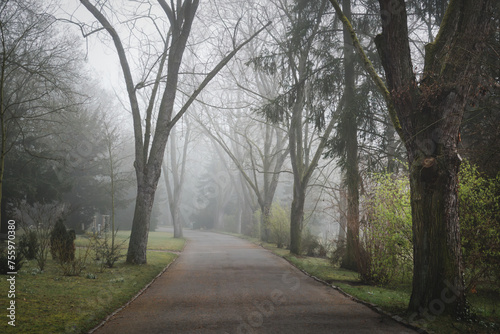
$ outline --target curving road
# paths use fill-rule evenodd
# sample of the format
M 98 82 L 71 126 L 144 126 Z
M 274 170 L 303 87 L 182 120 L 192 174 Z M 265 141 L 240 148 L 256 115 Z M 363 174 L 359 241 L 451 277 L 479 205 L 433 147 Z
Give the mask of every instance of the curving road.
M 417 333 L 385 317 L 380 315 L 370 309 L 347 298 L 341 294 L 307 276 L 279 257 L 247 241 L 235 237 L 208 232 L 184 231 L 188 241 L 185 249 L 176 262 L 139 297 L 123 310 L 118 313 L 94 333 L 102 334 L 107 333 L 145 333 L 216 333 L 220 334 L 261 333 L 385 333 Z

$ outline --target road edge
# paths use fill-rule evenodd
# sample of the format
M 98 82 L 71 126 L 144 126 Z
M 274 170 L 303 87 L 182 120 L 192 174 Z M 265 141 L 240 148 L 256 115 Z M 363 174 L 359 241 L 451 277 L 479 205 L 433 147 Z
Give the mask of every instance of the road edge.
M 99 324 L 86 333 L 92 334 L 107 323 L 110 319 L 130 305 L 134 301 L 144 293 L 152 284 L 170 268 L 170 266 L 174 264 L 181 255 L 185 248 L 188 241 L 187 239 L 180 253 L 172 253 L 178 255 L 157 275 L 146 285 L 135 295 L 126 303 L 121 306 L 110 314 L 105 317 Z
M 343 290 L 339 287 L 329 283 L 317 277 L 312 275 L 304 270 L 298 267 L 292 262 L 284 256 L 277 254 L 263 246 L 262 242 L 254 242 L 243 237 L 233 234 L 220 231 L 211 231 L 209 232 L 222 234 L 231 236 L 236 237 L 240 239 L 245 240 L 255 245 L 259 246 L 263 249 L 276 256 L 283 259 L 307 276 L 312 278 L 317 281 L 337 291 L 345 296 L 350 299 L 358 303 L 368 307 L 377 313 L 385 316 L 390 318 L 400 324 L 421 334 L 432 334 L 434 333 L 427 330 L 412 324 L 406 321 L 398 315 L 395 315 L 381 309 L 378 305 L 364 301 L 353 296 Z

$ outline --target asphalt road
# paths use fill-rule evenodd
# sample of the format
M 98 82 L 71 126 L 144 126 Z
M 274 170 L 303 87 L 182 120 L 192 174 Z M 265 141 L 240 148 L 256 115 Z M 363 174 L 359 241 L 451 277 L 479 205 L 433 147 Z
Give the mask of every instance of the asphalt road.
M 216 333 L 220 334 L 261 333 L 393 333 L 417 333 L 377 313 L 367 307 L 353 301 L 333 289 L 318 282 L 304 274 L 279 257 L 249 242 L 235 237 L 206 232 L 184 231 L 188 241 L 185 249 L 177 261 L 138 298 L 94 332 L 99 334 L 110 333 L 116 334 L 135 333 Z

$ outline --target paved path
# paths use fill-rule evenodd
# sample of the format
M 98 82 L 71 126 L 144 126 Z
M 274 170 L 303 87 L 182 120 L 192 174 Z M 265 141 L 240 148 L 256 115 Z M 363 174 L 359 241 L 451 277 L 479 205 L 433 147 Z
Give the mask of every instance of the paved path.
M 94 333 L 100 334 L 107 333 L 145 333 L 216 333 L 220 334 L 259 333 L 385 333 L 416 333 L 360 304 L 352 301 L 331 288 L 317 282 L 304 274 L 279 257 L 247 241 L 234 237 L 206 232 L 185 231 L 188 241 L 185 249 L 177 261 L 138 298 Z

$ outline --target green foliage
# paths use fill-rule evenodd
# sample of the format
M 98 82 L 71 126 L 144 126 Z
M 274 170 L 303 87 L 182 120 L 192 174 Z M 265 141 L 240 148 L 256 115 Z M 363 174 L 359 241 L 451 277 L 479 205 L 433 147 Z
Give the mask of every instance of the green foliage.
M 290 215 L 278 202 L 274 202 L 271 208 L 271 212 L 269 218 L 269 222 L 271 235 L 270 242 L 276 243 L 279 248 L 288 247 L 290 242 Z
M 412 240 L 410 199 L 408 182 L 406 178 L 399 178 L 389 174 L 377 174 L 372 177 L 372 183 L 366 203 L 367 215 L 367 220 L 362 222 L 362 246 L 359 253 L 360 273 L 363 280 L 383 284 L 391 283 L 398 278 L 410 277 L 412 266 Z M 489 178 L 481 174 L 475 166 L 466 161 L 462 164 L 459 176 L 459 206 L 462 248 L 466 271 L 466 283 L 472 292 L 479 282 L 499 284 L 500 275 L 500 173 L 494 178 Z
M 463 253 L 466 271 L 466 281 L 469 287 L 473 289 L 480 280 L 490 280 L 498 282 L 500 277 L 500 173 L 494 178 L 488 178 L 482 175 L 474 165 L 464 161 L 459 174 L 460 181 L 459 196 L 460 223 Z
M 56 223 L 50 234 L 50 247 L 52 258 L 61 262 L 70 262 L 74 260 L 75 254 L 75 246 L 74 242 L 75 238 L 75 234 L 68 232 L 64 223 L 63 219 L 59 218 Z
M 367 215 L 367 220 L 362 222 L 362 244 L 358 261 L 361 265 L 360 272 L 361 276 L 364 281 L 387 284 L 398 278 L 410 277 L 413 263 L 412 252 L 412 227 L 409 182 L 406 177 L 396 177 L 390 174 L 374 174 L 371 179 L 372 183 L 366 203 Z

